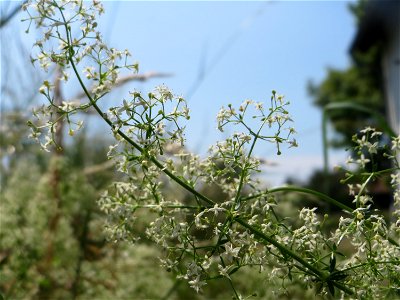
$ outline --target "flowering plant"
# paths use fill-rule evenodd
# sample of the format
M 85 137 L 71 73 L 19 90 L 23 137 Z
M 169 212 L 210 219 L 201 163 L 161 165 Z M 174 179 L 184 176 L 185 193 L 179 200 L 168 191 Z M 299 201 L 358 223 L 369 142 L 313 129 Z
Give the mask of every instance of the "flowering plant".
M 118 170 L 126 174 L 127 181 L 114 183 L 99 199 L 99 206 L 108 216 L 107 230 L 111 241 L 127 240 L 135 242 L 140 238 L 134 235 L 135 222 L 145 214 L 151 218 L 145 230 L 146 236 L 165 250 L 165 256 L 160 258 L 162 266 L 188 282 L 195 291 L 200 292 L 210 280 L 228 280 L 235 298 L 242 299 L 235 286 L 234 278 L 245 268 L 258 268 L 260 272 L 269 271 L 270 280 L 281 280 L 283 289 L 290 282 L 296 282 L 306 289 L 311 288 L 321 295 L 338 295 L 342 297 L 373 298 L 399 294 L 400 281 L 400 220 L 399 174 L 393 173 L 391 183 L 395 191 L 391 220 L 387 223 L 381 213 L 372 208 L 372 199 L 368 193 L 369 184 L 383 174 L 399 171 L 398 152 L 400 148 L 399 137 L 393 137 L 387 155 L 393 162 L 393 168 L 381 171 L 371 170 L 359 173 L 350 168 L 345 179 L 354 198 L 355 208 L 349 207 L 338 201 L 316 191 L 294 187 L 265 189 L 256 175 L 260 171 L 260 160 L 253 155 L 254 146 L 260 142 L 275 143 L 279 155 L 283 145 L 297 146 L 285 98 L 273 91 L 269 103 L 246 100 L 237 108 L 230 105 L 221 109 L 217 117 L 219 131 L 230 125 L 241 127 L 242 131 L 211 147 L 207 158 L 202 159 L 184 148 L 184 121 L 189 119 L 189 110 L 183 98 L 174 94 L 164 85 L 145 95 L 134 90 L 119 106 L 107 107 L 101 100 L 115 86 L 122 71 L 138 71 L 138 65 L 129 62 L 130 53 L 107 47 L 97 29 L 97 16 L 105 11 L 100 2 L 94 0 L 91 5 L 79 0 L 35 0 L 23 5 L 29 16 L 28 20 L 43 30 L 42 38 L 35 43 L 37 51 L 32 60 L 46 70 L 54 63 L 62 70 L 62 79 L 67 81 L 72 72 L 88 99 L 83 103 L 66 102 L 59 104 L 54 101 L 54 87 L 46 80 L 39 91 L 49 102 L 34 112 L 38 120 L 29 124 L 32 130 L 31 136 L 40 142 L 43 149 L 57 145 L 54 136 L 59 122 L 67 122 L 70 135 L 83 126 L 76 113 L 93 109 L 110 128 L 117 142 L 108 151 L 109 158 L 114 160 Z M 281 215 L 279 198 L 275 195 L 282 191 L 299 192 L 313 195 L 338 207 L 344 211 L 336 230 L 329 233 L 324 228 L 327 215 L 321 220 L 314 207 L 300 209 L 298 225 Z M 374 153 L 380 145 L 373 140 L 380 132 L 368 127 L 360 138 L 355 137 L 358 158 L 351 158 L 348 163 L 355 163 L 363 170 L 369 162 L 365 152 Z M 341 254 L 345 242 L 353 249 L 348 255 Z M 210 187 L 218 187 L 219 195 L 209 195 Z M 250 125 L 249 118 L 258 122 L 256 127 Z M 58 50 L 51 45 L 55 41 L 59 43 Z

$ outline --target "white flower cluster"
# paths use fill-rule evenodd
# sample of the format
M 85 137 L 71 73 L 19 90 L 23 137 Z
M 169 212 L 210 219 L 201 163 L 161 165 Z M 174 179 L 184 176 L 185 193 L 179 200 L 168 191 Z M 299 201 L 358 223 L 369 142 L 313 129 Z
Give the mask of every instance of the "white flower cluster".
M 294 127 L 284 127 L 284 125 L 292 120 L 288 112 L 285 107 L 291 103 L 286 102 L 283 95 L 278 95 L 276 91 L 272 91 L 270 106 L 268 110 L 264 107 L 264 103 L 260 102 L 255 102 L 251 100 L 245 100 L 240 106 L 238 110 L 234 109 L 230 103 L 227 108 L 222 107 L 217 116 L 217 126 L 220 131 L 223 131 L 225 126 L 230 123 L 242 125 L 248 131 L 249 139 L 250 141 L 250 137 L 276 143 L 278 149 L 277 152 L 279 156 L 281 153 L 280 148 L 280 144 L 284 142 L 288 143 L 292 147 L 297 147 L 298 145 L 296 140 L 290 137 L 295 133 Z M 259 120 L 260 124 L 257 130 L 252 131 L 249 120 L 246 119 L 250 113 L 251 115 L 251 119 Z M 287 131 L 286 136 L 282 135 L 282 131 Z M 270 134 L 271 129 L 276 134 L 274 135 Z M 266 130 L 268 134 L 264 133 Z
M 120 51 L 114 48 L 110 48 L 102 41 L 101 34 L 96 30 L 98 16 L 104 12 L 102 4 L 98 0 L 93 0 L 91 4 L 86 7 L 86 2 L 78 0 L 65 0 L 61 1 L 45 0 L 27 1 L 22 8 L 28 13 L 29 18 L 23 21 L 29 21 L 28 32 L 32 22 L 42 31 L 42 35 L 35 43 L 36 52 L 31 59 L 33 63 L 38 62 L 41 68 L 47 72 L 51 66 L 57 66 L 60 75 L 59 80 L 68 81 L 70 76 L 69 69 L 76 75 L 85 92 L 89 98 L 86 103 L 78 103 L 74 101 L 62 101 L 55 92 L 55 85 L 46 80 L 38 91 L 47 98 L 49 105 L 34 113 L 40 115 L 41 123 L 34 125 L 31 121 L 32 137 L 36 139 L 41 136 L 41 145 L 47 152 L 49 146 L 53 144 L 58 147 L 55 140 L 54 135 L 58 127 L 58 123 L 68 123 L 70 136 L 82 127 L 83 122 L 71 116 L 78 112 L 85 111 L 108 93 L 115 84 L 121 69 L 127 69 L 137 72 L 138 64 L 128 64 L 127 59 L 131 54 L 126 50 Z M 92 87 L 87 89 L 80 74 L 85 74 L 87 81 Z M 54 44 L 59 44 L 57 49 Z
M 399 163 L 396 158 L 399 149 L 397 143 L 400 137 L 392 137 L 389 147 L 380 144 L 377 138 L 383 135 L 373 128 L 368 127 L 361 131 L 362 136 L 354 136 L 353 140 L 356 145 L 354 149 L 359 158 L 349 158 L 348 163 L 356 164 L 362 169 L 354 171 L 347 170 L 347 177 L 344 182 L 350 181 L 357 177 L 361 177 L 361 183 L 349 184 L 349 194 L 353 197 L 356 207 L 349 217 L 341 217 L 338 228 L 330 239 L 335 245 L 339 245 L 345 241 L 350 243 L 356 250 L 354 254 L 343 262 L 343 271 L 349 281 L 357 283 L 357 298 L 380 298 L 395 291 L 396 288 L 384 280 L 391 278 L 398 281 L 400 267 L 400 248 L 399 243 L 400 239 L 399 170 Z M 396 172 L 390 175 L 394 201 L 388 225 L 383 215 L 377 210 L 373 208 L 373 200 L 368 191 L 370 183 L 391 172 Z M 385 151 L 383 156 L 391 159 L 392 169 L 377 170 L 375 165 L 374 156 L 380 151 Z M 368 163 L 372 165 L 367 168 L 373 171 L 366 171 Z
M 124 100 L 122 106 L 109 108 L 106 118 L 110 123 L 115 134 L 118 135 L 122 132 L 131 139 L 136 141 L 145 151 L 147 156 L 163 155 L 165 145 L 177 143 L 183 145 L 184 141 L 183 133 L 185 128 L 180 125 L 180 119 L 190 119 L 189 110 L 184 99 L 173 95 L 172 92 L 162 85 L 156 88 L 155 93 L 149 93 L 147 98 L 143 97 L 140 92 L 131 92 L 132 99 L 128 101 Z M 132 157 L 129 157 L 130 161 L 138 153 L 132 153 Z M 128 147 L 133 146 L 128 143 Z M 121 143 L 124 140 L 120 139 Z

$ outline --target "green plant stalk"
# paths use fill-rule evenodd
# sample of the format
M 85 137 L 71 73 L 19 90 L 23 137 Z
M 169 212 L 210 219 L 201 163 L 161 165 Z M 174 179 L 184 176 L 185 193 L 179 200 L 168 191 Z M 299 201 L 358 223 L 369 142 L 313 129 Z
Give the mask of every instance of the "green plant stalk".
M 250 133 L 250 134 L 254 136 L 254 139 L 251 145 L 249 152 L 247 156 L 247 160 L 249 160 L 254 149 L 256 143 L 259 137 L 260 133 L 266 122 L 265 120 L 272 115 L 275 110 L 271 112 L 270 112 L 268 116 L 261 125 L 256 134 L 241 120 L 240 119 L 240 123 L 244 125 L 246 129 L 248 129 Z M 241 173 L 241 176 L 239 186 L 236 195 L 234 203 L 234 207 L 236 207 L 240 202 L 241 201 L 240 196 L 241 191 L 243 187 L 243 183 L 246 170 L 244 168 Z
M 155 209 L 161 207 L 161 208 L 180 209 L 189 209 L 200 210 L 206 208 L 201 206 L 183 205 L 154 205 L 148 204 L 150 205 L 137 205 L 133 207 L 136 209 L 144 208 L 151 209 Z
M 249 160 L 253 150 L 258 138 L 258 134 L 255 136 L 248 154 L 247 156 L 247 160 L 245 163 L 244 168 L 243 168 L 241 173 L 240 180 L 234 203 L 233 208 L 234 206 L 234 210 L 240 203 L 240 194 L 242 190 L 244 182 L 244 178 L 246 174 L 247 170 L 246 171 L 247 163 L 248 159 Z
M 324 111 L 327 111 L 339 109 L 347 109 L 356 110 L 367 113 L 376 118 L 378 124 L 383 128 L 381 129 L 391 137 L 395 137 L 397 135 L 396 134 L 392 129 L 387 122 L 385 117 L 380 113 L 376 111 L 361 105 L 348 101 L 344 101 L 346 102 L 335 103 L 331 103 L 327 105 L 324 107 Z
M 240 218 L 235 218 L 234 220 L 241 225 L 247 229 L 257 237 L 273 245 L 277 248 L 283 253 L 291 257 L 302 265 L 308 269 L 317 277 L 323 282 L 326 282 L 330 274 L 327 274 L 321 271 L 309 263 L 290 249 L 281 244 L 271 237 L 267 236 L 262 232 L 247 223 Z M 354 293 L 353 291 L 342 284 L 332 280 L 332 284 L 336 286 L 339 289 L 343 291 L 348 294 L 353 295 Z
M 400 264 L 400 261 L 374 261 L 370 262 L 364 263 L 357 265 L 341 270 L 340 271 L 340 272 L 344 272 L 348 271 L 365 266 L 371 264 L 375 265 L 386 264 L 392 264 L 396 265 Z M 334 274 L 335 272 L 331 273 Z
M 285 186 L 283 187 L 279 187 L 267 190 L 267 191 L 262 193 L 243 198 L 242 197 L 242 201 L 246 201 L 260 197 L 267 194 L 272 193 L 283 191 L 288 191 L 304 193 L 313 195 L 325 200 L 331 204 L 343 209 L 345 211 L 352 213 L 354 212 L 354 210 L 346 205 L 324 194 L 310 189 L 292 186 Z M 391 237 L 387 237 L 383 232 L 379 232 L 380 235 L 386 238 L 393 245 L 400 247 L 400 244 L 392 238 Z M 375 173 L 368 174 L 373 177 Z
M 364 176 L 368 176 L 372 174 L 373 176 L 373 177 L 383 174 L 388 173 L 392 173 L 400 170 L 400 168 L 398 167 L 394 167 L 392 168 L 386 169 L 378 171 L 372 172 L 373 173 L 367 172 L 362 173 L 359 175 Z
M 324 179 L 323 186 L 324 192 L 328 192 L 329 188 L 329 183 L 327 179 L 329 164 L 328 150 L 329 144 L 328 146 L 327 131 L 327 121 L 328 123 L 327 114 L 327 110 L 324 109 L 323 113 L 322 122 L 322 133 L 323 151 L 323 155 L 324 175 Z
M 284 187 L 279 187 L 271 189 L 268 190 L 262 193 L 243 198 L 242 197 L 242 201 L 247 201 L 253 199 L 258 198 L 264 195 L 282 191 L 288 191 L 304 193 L 313 195 L 318 197 L 326 201 L 331 204 L 351 213 L 353 212 L 353 209 L 342 203 L 322 193 L 310 189 L 292 186 L 282 186 Z
M 83 82 L 78 72 L 75 64 L 73 60 L 73 51 L 69 34 L 69 30 L 66 24 L 66 21 L 63 13 L 61 9 L 59 8 L 61 14 L 64 21 L 64 26 L 66 31 L 69 50 L 69 54 L 68 61 L 70 62 L 76 76 L 84 92 L 88 98 L 91 104 L 96 111 L 111 128 L 115 128 L 112 123 L 105 115 L 99 107 L 96 102 L 91 96 Z M 150 156 L 150 160 L 161 170 L 174 181 L 190 192 L 197 197 L 205 202 L 210 205 L 214 205 L 214 201 L 213 201 L 204 195 L 200 193 L 190 186 L 167 169 L 166 169 L 164 165 L 154 157 Z M 115 131 L 131 145 L 143 154 L 147 155 L 144 149 L 138 144 L 130 138 L 123 132 L 119 128 Z
M 370 181 L 374 176 L 374 173 L 371 173 L 367 179 L 362 185 L 359 191 L 359 192 L 356 197 L 356 203 L 357 209 L 360 205 L 360 200 L 359 202 L 360 197 L 366 188 L 366 187 Z

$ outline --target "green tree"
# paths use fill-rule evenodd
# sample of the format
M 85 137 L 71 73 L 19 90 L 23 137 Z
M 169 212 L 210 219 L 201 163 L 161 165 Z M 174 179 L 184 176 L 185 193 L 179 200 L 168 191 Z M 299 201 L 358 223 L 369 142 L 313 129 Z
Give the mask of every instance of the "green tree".
M 353 53 L 351 66 L 344 70 L 340 70 L 333 68 L 328 69 L 326 78 L 321 82 L 317 84 L 313 82 L 309 82 L 308 89 L 310 94 L 314 99 L 314 104 L 323 109 L 329 104 L 349 102 L 362 106 L 379 113 L 384 114 L 385 110 L 383 91 L 383 82 L 381 66 L 381 55 L 383 47 L 381 42 L 376 42 L 367 52 L 357 52 Z M 328 116 L 330 122 L 337 133 L 336 138 L 332 141 L 332 145 L 340 147 L 351 145 L 352 136 L 366 126 L 372 126 L 380 128 L 378 121 L 369 113 L 356 110 L 342 109 L 331 110 Z M 360 1 L 350 7 L 351 11 L 356 18 L 358 24 L 362 18 L 366 1 Z

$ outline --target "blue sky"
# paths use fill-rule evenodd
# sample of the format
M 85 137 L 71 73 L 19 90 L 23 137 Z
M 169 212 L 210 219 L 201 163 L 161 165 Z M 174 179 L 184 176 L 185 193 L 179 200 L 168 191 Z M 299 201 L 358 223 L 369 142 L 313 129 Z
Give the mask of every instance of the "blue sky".
M 220 107 L 229 103 L 237 106 L 245 100 L 268 101 L 272 90 L 276 90 L 291 102 L 289 110 L 295 122 L 299 147 L 287 149 L 278 157 L 273 146 L 268 144 L 260 144 L 255 153 L 274 165 L 266 168 L 266 179 L 273 185 L 282 183 L 289 176 L 305 179 L 314 168 L 322 168 L 321 111 L 312 105 L 312 99 L 307 92 L 307 81 L 312 80 L 319 83 L 324 77 L 328 67 L 343 69 L 350 65 L 348 50 L 356 30 L 355 21 L 348 8 L 349 1 L 237 1 L 233 2 L 221 1 L 164 1 L 160 2 L 146 1 L 106 1 L 105 5 L 106 11 L 99 24 L 106 40 L 114 47 L 121 49 L 128 48 L 140 65 L 140 73 L 154 71 L 172 73 L 171 77 L 151 80 L 141 83 L 133 83 L 128 89 L 137 89 L 147 92 L 160 84 L 165 84 L 178 94 L 188 98 L 191 115 L 186 134 L 188 149 L 204 155 L 211 144 L 226 137 L 229 132 L 221 133 L 217 130 L 215 118 Z M 13 20 L 15 26 L 19 26 L 22 39 L 26 41 L 28 51 L 35 36 L 22 34 L 27 25 Z M 331 163 L 343 161 L 346 154 L 331 152 Z M 112 97 L 125 95 L 123 90 Z M 199 74 L 204 74 L 203 80 L 198 82 Z
M 180 1 L 176 2 L 117 2 L 111 1 L 106 3 L 106 14 L 103 25 L 105 38 L 118 48 L 128 48 L 139 62 L 141 72 L 154 71 L 173 73 L 173 77 L 153 80 L 134 86 L 144 91 L 150 90 L 156 85 L 164 83 L 176 93 L 187 97 L 201 72 L 206 75 L 189 99 L 192 117 L 187 127 L 187 140 L 189 149 L 202 154 L 217 140 L 227 137 L 216 129 L 215 117 L 220 107 L 229 103 L 238 106 L 245 98 L 260 101 L 268 100 L 273 89 L 284 95 L 291 103 L 290 109 L 298 135 L 299 148 L 284 151 L 282 157 L 276 157 L 274 146 L 266 144 L 258 146 L 256 154 L 274 164 L 266 170 L 268 180 L 273 184 L 281 183 L 286 176 L 295 176 L 305 179 L 313 169 L 322 166 L 321 113 L 312 103 L 312 99 L 307 92 L 307 81 L 312 80 L 319 83 L 324 77 L 328 67 L 343 69 L 350 65 L 348 50 L 355 33 L 355 21 L 348 8 L 349 1 L 333 1 L 215 2 L 211 1 L 203 2 Z M 345 154 L 331 152 L 331 162 L 335 163 L 343 159 Z

